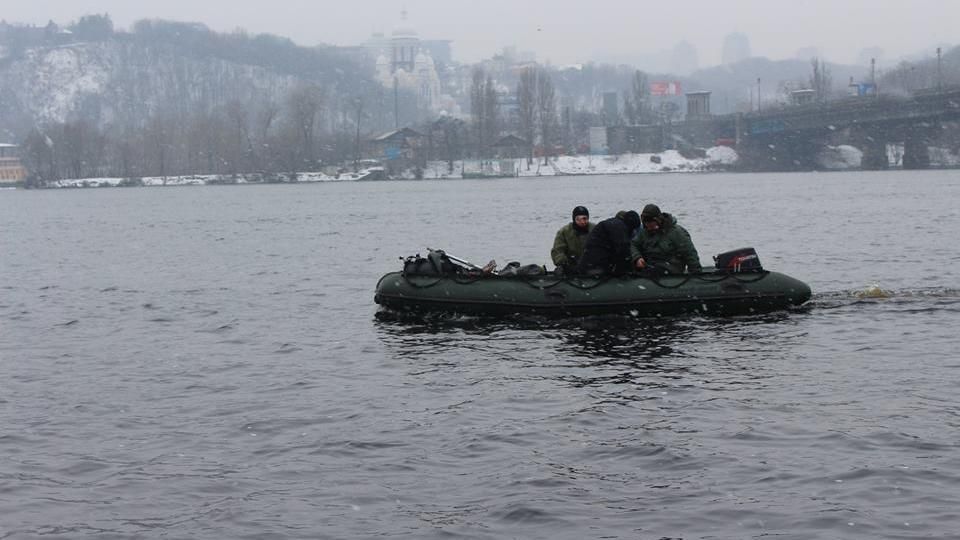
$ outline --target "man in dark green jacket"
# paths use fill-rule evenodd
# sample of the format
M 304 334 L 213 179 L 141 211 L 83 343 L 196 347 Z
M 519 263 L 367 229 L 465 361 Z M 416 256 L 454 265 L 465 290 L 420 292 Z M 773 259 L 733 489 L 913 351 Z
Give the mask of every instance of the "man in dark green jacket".
M 594 226 L 589 220 L 589 213 L 586 207 L 578 206 L 573 209 L 572 216 L 572 221 L 564 226 L 557 232 L 551 253 L 552 260 L 559 270 L 568 272 L 574 269 L 583 253 L 587 236 Z
M 679 224 L 674 216 L 663 212 L 655 204 L 647 204 L 641 212 L 642 229 L 631 241 L 631 257 L 637 270 L 645 270 L 663 273 L 676 274 L 687 272 L 694 273 L 702 271 L 700 260 L 689 233 Z

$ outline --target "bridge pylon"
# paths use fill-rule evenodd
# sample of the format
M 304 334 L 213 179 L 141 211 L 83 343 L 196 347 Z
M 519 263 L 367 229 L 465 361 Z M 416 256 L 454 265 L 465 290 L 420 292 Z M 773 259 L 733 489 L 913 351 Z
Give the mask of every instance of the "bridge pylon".
M 904 132 L 904 150 L 902 160 L 902 168 L 911 170 L 928 169 L 931 163 L 929 148 L 930 142 L 938 135 L 940 130 L 938 124 L 933 124 L 926 123 L 907 126 Z
M 889 160 L 887 148 L 887 140 L 885 130 L 875 125 L 863 126 L 851 129 L 851 137 L 853 144 L 862 151 L 861 168 L 865 170 L 885 170 L 889 168 Z

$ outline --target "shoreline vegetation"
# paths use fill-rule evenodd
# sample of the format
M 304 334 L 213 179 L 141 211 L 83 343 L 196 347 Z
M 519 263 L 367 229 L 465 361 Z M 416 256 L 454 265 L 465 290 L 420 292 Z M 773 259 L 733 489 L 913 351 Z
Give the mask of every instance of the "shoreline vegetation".
M 57 180 L 41 184 L 4 186 L 37 189 L 57 189 L 111 187 L 136 187 L 305 183 L 319 183 L 361 181 L 481 179 L 638 174 L 702 173 L 738 171 L 738 155 L 731 147 L 719 146 L 700 151 L 699 157 L 686 157 L 676 150 L 643 154 L 557 156 L 548 159 L 538 158 L 528 162 L 527 158 L 479 160 L 430 161 L 422 168 L 408 167 L 391 173 L 387 167 L 370 165 L 368 160 L 355 173 L 349 165 L 325 172 L 255 173 L 207 175 L 157 176 L 134 178 L 107 177 Z M 860 170 L 861 152 L 853 147 L 832 147 L 820 157 L 819 163 L 825 171 Z M 960 160 L 948 159 L 937 168 L 960 168 Z

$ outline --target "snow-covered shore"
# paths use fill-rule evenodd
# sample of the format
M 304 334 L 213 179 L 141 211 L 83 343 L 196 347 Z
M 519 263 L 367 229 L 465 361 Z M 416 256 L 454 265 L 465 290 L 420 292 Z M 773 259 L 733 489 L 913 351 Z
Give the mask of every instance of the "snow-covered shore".
M 725 169 L 736 163 L 737 155 L 734 149 L 722 146 L 707 149 L 703 158 L 686 158 L 674 150 L 652 154 L 591 155 L 561 156 L 550 158 L 545 165 L 541 157 L 528 166 L 526 159 L 471 161 L 454 161 L 452 171 L 447 161 L 430 161 L 422 172 L 422 179 L 445 179 L 548 176 L 637 174 L 679 172 L 705 172 Z M 46 187 L 53 188 L 109 187 L 128 186 L 169 186 L 237 184 L 337 182 L 373 179 L 390 179 L 382 167 L 371 167 L 358 172 L 333 175 L 315 172 L 275 175 L 268 177 L 260 174 L 232 175 L 195 175 L 140 178 L 136 179 L 112 178 L 65 179 L 49 183 Z M 396 179 L 411 179 L 416 177 L 416 173 L 408 169 Z
M 484 177 L 514 177 L 577 175 L 603 175 L 681 172 L 702 172 L 725 170 L 736 163 L 738 156 L 732 148 L 719 146 L 708 149 L 703 158 L 686 158 L 674 150 L 657 153 L 606 155 L 588 155 L 560 156 L 548 159 L 545 165 L 542 158 L 536 159 L 528 166 L 526 159 L 486 160 L 482 162 L 454 162 L 452 171 L 447 161 L 430 161 L 423 172 L 423 178 L 430 179 Z
M 267 176 L 260 174 L 220 175 L 196 175 L 153 177 L 145 177 L 134 179 L 111 177 L 100 178 L 66 179 L 49 183 L 44 187 L 55 188 L 112 187 L 125 186 L 173 186 L 239 184 L 292 183 L 340 182 L 361 180 L 382 177 L 383 168 L 375 167 L 361 170 L 356 173 L 344 173 L 333 176 L 318 172 L 303 172 L 292 174 L 282 174 Z
M 737 165 L 738 155 L 734 149 L 724 146 L 716 146 L 703 151 L 703 157 L 687 158 L 674 149 L 654 154 L 591 155 L 561 156 L 550 158 L 545 164 L 542 158 L 536 159 L 528 166 L 526 158 L 474 161 L 455 161 L 451 164 L 446 161 L 429 161 L 418 176 L 423 179 L 451 179 L 591 175 L 647 174 L 687 172 L 709 172 L 729 170 Z M 359 171 L 332 175 L 319 172 L 306 172 L 268 175 L 258 174 L 224 175 L 196 175 L 134 178 L 105 178 L 66 179 L 49 183 L 44 187 L 55 188 L 109 187 L 126 186 L 167 186 L 241 184 L 341 182 L 367 180 L 413 179 L 418 177 L 415 170 L 407 170 L 398 175 L 389 176 L 383 167 L 370 167 Z M 855 147 L 842 145 L 825 147 L 817 156 L 817 163 L 823 170 L 860 170 L 863 153 Z M 960 156 L 947 150 L 930 147 L 932 162 L 939 167 L 960 167 Z M 899 165 L 897 149 L 891 144 L 891 166 Z

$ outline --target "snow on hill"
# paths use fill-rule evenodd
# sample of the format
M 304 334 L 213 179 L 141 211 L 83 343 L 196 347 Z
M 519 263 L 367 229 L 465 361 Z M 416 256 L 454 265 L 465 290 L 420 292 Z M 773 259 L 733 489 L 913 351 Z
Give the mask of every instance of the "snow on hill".
M 277 100 L 298 80 L 292 76 L 279 74 L 262 67 L 234 63 L 213 57 L 185 56 L 174 47 L 161 45 L 149 46 L 134 42 L 116 40 L 107 42 L 83 43 L 31 49 L 0 67 L 0 123 L 12 124 L 16 132 L 22 133 L 32 125 L 82 119 L 99 126 L 117 123 L 138 126 L 162 107 L 186 110 L 208 110 L 235 101 L 246 104 L 261 99 Z

